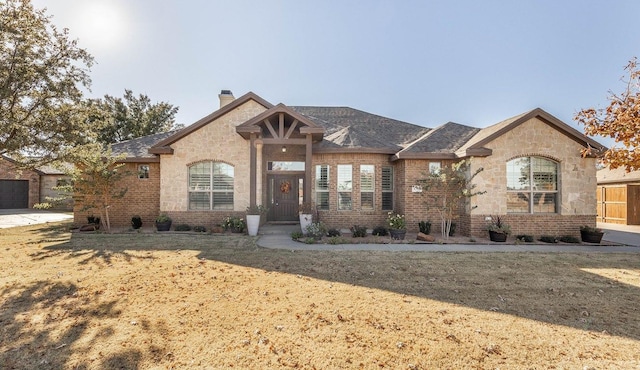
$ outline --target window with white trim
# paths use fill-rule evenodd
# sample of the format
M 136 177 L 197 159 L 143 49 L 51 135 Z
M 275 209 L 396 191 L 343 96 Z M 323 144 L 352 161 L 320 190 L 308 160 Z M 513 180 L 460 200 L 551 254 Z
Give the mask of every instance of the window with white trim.
M 200 162 L 189 167 L 189 210 L 232 210 L 234 199 L 234 167 L 228 164 L 220 162 Z
M 394 186 L 394 182 L 393 167 L 383 167 L 381 172 L 382 176 L 381 187 L 381 206 L 382 210 L 393 210 L 394 208 L 393 200 Z
M 149 165 L 147 164 L 143 164 L 138 166 L 138 178 L 141 179 L 148 179 L 149 177 Z
M 360 165 L 360 205 L 362 210 L 374 210 L 375 172 L 375 165 Z
M 352 210 L 352 165 L 337 165 L 337 184 L 338 206 L 338 210 Z
M 328 210 L 329 208 L 329 165 L 316 165 L 315 183 L 316 201 L 316 205 L 317 209 Z
M 554 213 L 558 212 L 558 163 L 549 159 L 538 157 L 520 157 L 507 162 L 507 212 L 512 213 Z

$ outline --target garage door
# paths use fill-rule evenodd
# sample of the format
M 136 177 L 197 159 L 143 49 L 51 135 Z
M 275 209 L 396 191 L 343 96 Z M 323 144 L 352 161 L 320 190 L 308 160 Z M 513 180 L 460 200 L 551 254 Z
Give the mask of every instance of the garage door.
M 0 209 L 15 209 L 28 208 L 29 181 L 23 180 L 0 180 Z

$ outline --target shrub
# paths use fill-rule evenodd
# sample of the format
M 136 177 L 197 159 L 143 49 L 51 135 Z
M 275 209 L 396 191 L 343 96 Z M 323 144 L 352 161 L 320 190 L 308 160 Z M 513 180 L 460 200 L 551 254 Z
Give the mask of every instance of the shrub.
M 326 228 L 323 223 L 317 222 L 316 223 L 312 223 L 307 226 L 306 231 L 307 231 L 306 235 L 313 238 L 319 239 L 323 237 L 326 233 Z
M 332 228 L 327 231 L 327 236 L 330 237 L 337 237 L 341 236 L 341 232 L 338 229 Z
M 533 236 L 524 234 L 521 234 L 516 236 L 516 239 L 521 242 L 533 242 L 534 240 Z
M 303 233 L 299 231 L 295 231 L 290 234 L 292 240 L 297 240 L 303 237 Z
M 335 236 L 328 239 L 328 243 L 334 245 L 341 244 L 345 244 L 346 242 L 347 241 L 343 238 L 339 236 Z
M 193 231 L 198 232 L 206 232 L 206 227 L 202 226 L 194 226 L 193 229 Z
M 233 232 L 241 232 L 243 231 L 245 227 L 245 223 L 244 219 L 239 217 L 233 216 L 234 217 L 229 216 L 224 219 L 222 225 L 225 229 L 226 230 L 230 230 Z
M 394 213 L 393 211 L 389 211 L 391 212 L 388 212 L 387 223 L 388 221 L 389 228 L 394 229 L 402 230 L 406 229 L 406 224 L 405 215 L 401 215 L 398 213 Z
M 100 224 L 100 222 L 101 218 L 93 215 L 89 215 L 91 216 L 87 216 L 87 220 L 89 224 Z
M 379 227 L 374 228 L 372 232 L 372 235 L 379 236 L 386 236 L 388 235 L 388 231 L 386 227 L 382 226 L 377 226 Z
M 350 229 L 352 233 L 352 237 L 366 237 L 367 235 L 367 228 L 364 226 L 355 225 L 350 228 Z
M 601 233 L 602 231 L 601 229 L 592 227 L 586 225 L 584 226 L 580 226 L 580 231 L 590 233 Z
M 139 229 L 141 228 L 143 223 L 141 217 L 137 215 L 136 215 L 131 218 L 131 224 L 134 230 L 135 229 Z
M 544 235 L 540 237 L 539 240 L 546 243 L 558 243 L 558 239 L 556 237 L 547 235 Z
M 419 229 L 419 231 L 424 234 L 430 234 L 431 228 L 431 222 L 429 221 L 421 221 L 418 223 Z
M 304 243 L 309 244 L 314 244 L 316 243 L 316 239 L 312 237 L 307 237 L 304 241 Z
M 176 225 L 174 230 L 177 231 L 191 231 L 191 226 L 190 226 L 187 224 L 180 224 Z
M 568 235 L 564 235 L 566 236 L 562 236 L 559 240 L 562 242 L 567 243 L 579 243 L 580 241 L 579 239 L 573 236 Z
M 172 220 L 168 215 L 163 213 L 164 214 L 160 214 L 156 219 L 156 222 L 159 223 L 163 223 L 172 221 Z

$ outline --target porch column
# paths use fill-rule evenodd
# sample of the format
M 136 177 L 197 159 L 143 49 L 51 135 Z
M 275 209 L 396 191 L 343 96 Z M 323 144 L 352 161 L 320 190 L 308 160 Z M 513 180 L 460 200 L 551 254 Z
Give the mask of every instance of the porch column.
M 311 134 L 306 134 L 306 145 L 305 168 L 304 193 L 303 194 L 303 202 L 307 203 L 311 201 L 311 196 L 312 164 L 312 138 Z
M 256 206 L 256 171 L 257 165 L 256 156 L 257 158 L 256 151 L 256 134 L 252 133 L 250 135 L 250 197 L 249 202 L 250 200 L 250 206 Z

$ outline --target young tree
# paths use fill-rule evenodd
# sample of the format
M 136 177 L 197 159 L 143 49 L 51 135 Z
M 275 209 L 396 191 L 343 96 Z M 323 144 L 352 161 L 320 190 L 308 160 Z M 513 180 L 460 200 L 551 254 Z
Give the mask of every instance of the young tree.
M 468 161 L 464 160 L 447 166 L 443 166 L 439 171 L 429 173 L 426 178 L 418 181 L 422 186 L 423 190 L 422 194 L 427 198 L 426 202 L 428 207 L 436 210 L 440 216 L 442 237 L 448 239 L 451 228 L 452 221 L 457 218 L 463 200 L 485 193 L 485 191 L 475 191 L 476 185 L 472 183 L 473 179 L 484 169 L 482 168 L 477 169 L 474 173 L 470 174 L 470 165 Z
M 81 88 L 90 86 L 89 70 L 94 60 L 87 51 L 78 47 L 77 40 L 70 40 L 67 28 L 60 31 L 52 24 L 44 9 L 35 10 L 29 0 L 5 0 L 0 2 L 0 155 L 38 157 L 38 160 L 27 163 L 33 166 L 50 162 L 64 156 L 73 151 L 75 147 L 88 141 L 88 134 L 86 116 L 81 100 L 82 96 Z
M 109 209 L 114 199 L 123 198 L 128 189 L 122 185 L 122 180 L 127 177 L 132 175 L 130 172 L 123 169 L 124 163 L 117 163 L 122 160 L 124 155 L 118 156 L 113 156 L 110 149 L 102 150 L 100 145 L 95 145 L 93 150 L 87 148 L 77 155 L 74 161 L 75 166 L 70 172 L 76 201 L 82 204 L 82 210 L 97 209 L 99 212 L 101 223 L 106 231 L 110 233 L 110 220 Z
M 577 113 L 574 118 L 577 122 L 584 125 L 586 134 L 613 138 L 616 143 L 621 143 L 622 147 L 615 146 L 607 150 L 603 156 L 603 163 L 613 169 L 620 167 L 625 167 L 627 171 L 640 170 L 640 71 L 637 64 L 637 59 L 633 58 L 624 69 L 629 75 L 621 79 L 626 83 L 626 89 L 620 94 L 616 94 L 610 91 L 609 95 L 610 105 L 606 108 L 598 109 L 590 108 L 584 109 Z M 591 154 L 593 148 L 588 148 L 583 154 Z
M 91 102 L 102 114 L 96 119 L 104 123 L 99 125 L 98 141 L 106 145 L 143 136 L 165 132 L 177 128 L 175 121 L 175 115 L 179 108 L 165 102 L 153 103 L 147 95 L 141 94 L 136 98 L 131 90 L 125 89 L 124 98 L 114 97 L 107 95 L 102 98 Z

